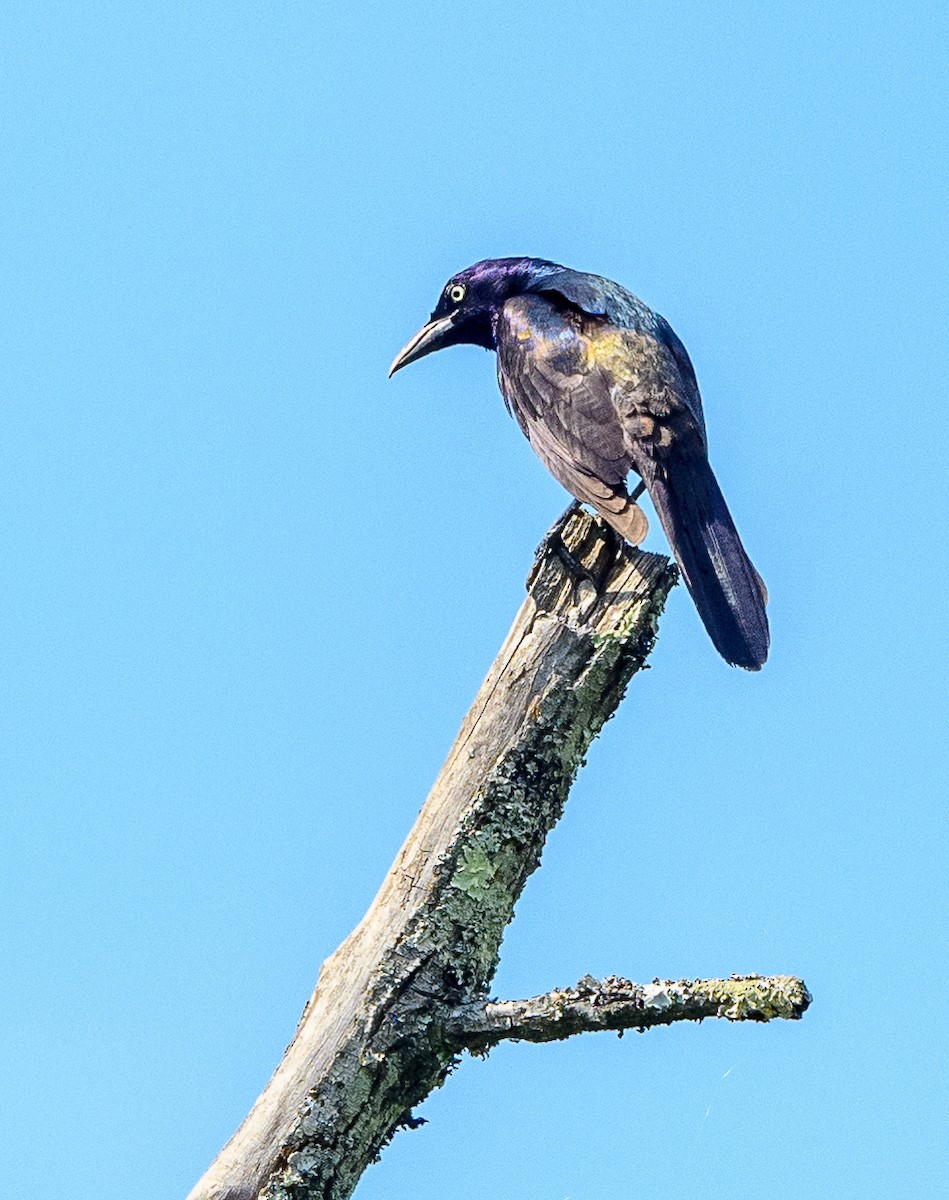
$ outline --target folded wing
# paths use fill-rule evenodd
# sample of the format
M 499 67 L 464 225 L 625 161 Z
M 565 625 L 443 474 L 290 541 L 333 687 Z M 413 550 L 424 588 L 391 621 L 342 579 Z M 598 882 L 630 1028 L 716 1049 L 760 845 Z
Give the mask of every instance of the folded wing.
M 684 348 L 660 317 L 647 328 L 625 328 L 580 309 L 560 295 L 545 293 L 518 296 L 504 304 L 497 334 L 499 384 L 507 404 L 542 461 L 569 492 L 601 513 L 624 537 L 638 545 L 645 533 L 645 518 L 629 496 L 625 479 L 634 469 L 644 481 L 689 590 L 714 645 L 729 663 L 758 670 L 768 657 L 769 637 L 763 585 L 746 552 L 708 461 L 698 389 Z

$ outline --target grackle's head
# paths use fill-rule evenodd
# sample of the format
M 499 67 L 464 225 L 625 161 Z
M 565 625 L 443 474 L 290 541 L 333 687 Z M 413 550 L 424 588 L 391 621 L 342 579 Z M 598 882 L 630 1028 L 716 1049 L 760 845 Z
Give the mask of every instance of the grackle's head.
M 454 275 L 444 287 L 429 320 L 397 355 L 390 369 L 390 376 L 403 367 L 437 350 L 456 344 L 475 344 L 491 350 L 496 348 L 495 333 L 498 316 L 503 305 L 508 299 L 525 291 L 545 276 L 563 269 L 557 264 L 537 258 L 518 257 L 484 260 Z

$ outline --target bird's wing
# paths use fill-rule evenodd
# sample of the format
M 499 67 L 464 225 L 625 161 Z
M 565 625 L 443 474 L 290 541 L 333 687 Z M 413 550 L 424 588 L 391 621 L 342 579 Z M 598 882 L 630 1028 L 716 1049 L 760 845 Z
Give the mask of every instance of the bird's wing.
M 708 459 L 701 409 L 690 403 L 690 391 L 674 349 L 664 340 L 639 331 L 624 330 L 619 340 L 602 334 L 592 337 L 593 353 L 605 375 L 612 381 L 612 396 L 633 468 L 641 475 L 700 615 L 716 647 L 729 663 L 758 670 L 767 659 L 770 640 L 764 585 L 745 550 Z
M 629 497 L 625 482 L 631 467 L 631 459 L 608 382 L 590 351 L 590 339 L 584 331 L 584 315 L 548 296 L 528 294 L 508 300 L 501 311 L 497 333 L 498 377 L 504 399 L 535 451 L 553 475 L 571 494 L 600 511 L 625 538 L 637 543 L 646 535 L 645 517 Z
M 633 541 L 623 524 L 639 511 L 629 500 L 624 480 L 631 469 L 643 477 L 688 587 L 715 645 L 728 661 L 756 670 L 767 658 L 769 638 L 762 584 L 744 549 L 709 463 L 694 376 L 685 377 L 676 349 L 658 329 L 620 327 L 604 317 L 590 315 L 549 292 L 513 297 L 502 309 L 496 336 L 499 380 L 506 402 L 548 469 L 577 498 L 594 506 L 619 532 Z

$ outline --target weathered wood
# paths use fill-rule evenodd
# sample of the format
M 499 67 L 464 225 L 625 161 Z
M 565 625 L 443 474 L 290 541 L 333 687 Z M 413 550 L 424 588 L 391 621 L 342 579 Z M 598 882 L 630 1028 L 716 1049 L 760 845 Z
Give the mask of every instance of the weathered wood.
M 700 1021 L 708 1018 L 764 1022 L 776 1019 L 800 1019 L 812 999 L 801 980 L 788 976 L 735 976 L 728 979 L 658 981 L 643 986 L 615 976 L 599 981 L 587 976 L 573 988 L 556 990 L 521 1001 L 478 1001 L 459 1007 L 449 1021 L 445 1032 L 456 1047 L 481 1054 L 503 1040 L 542 1042 L 561 1040 L 582 1032 L 641 1030 L 685 1020 Z
M 526 879 L 537 866 L 545 838 L 562 811 L 573 778 L 588 747 L 622 697 L 627 684 L 654 644 L 658 614 L 677 575 L 666 558 L 625 548 L 618 554 L 599 521 L 578 513 L 565 529 L 565 542 L 601 585 L 571 581 L 554 552 L 542 556 L 521 610 L 466 719 L 414 827 L 363 921 L 326 962 L 285 1057 L 246 1119 L 190 1195 L 189 1200 L 342 1200 L 411 1108 L 442 1082 L 455 1060 L 444 1022 L 457 1006 L 483 997 L 495 970 L 500 940 Z
M 577 989 L 517 1003 L 487 1003 L 487 988 L 496 968 L 500 940 L 528 875 L 537 867 L 546 836 L 558 819 L 583 756 L 652 648 L 658 616 L 677 574 L 668 559 L 617 545 L 600 521 L 581 512 L 569 519 L 559 552 L 551 541 L 530 575 L 528 596 L 472 707 L 415 825 L 362 923 L 326 962 L 283 1061 L 244 1122 L 192 1192 L 188 1200 L 343 1200 L 396 1129 L 412 1122 L 411 1109 L 443 1081 L 463 1048 L 484 1049 L 507 1035 L 543 1041 L 591 1028 L 643 1027 L 690 1015 L 753 1019 L 800 1015 L 810 997 L 797 980 L 711 981 L 638 987 L 624 980 L 582 981 Z M 563 560 L 582 563 L 594 581 L 573 582 Z

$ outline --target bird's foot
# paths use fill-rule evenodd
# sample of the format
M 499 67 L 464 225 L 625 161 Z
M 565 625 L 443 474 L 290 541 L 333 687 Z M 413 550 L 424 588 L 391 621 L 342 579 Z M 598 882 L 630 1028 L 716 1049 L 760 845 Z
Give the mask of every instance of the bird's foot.
M 624 555 L 627 544 L 626 539 L 615 529 L 611 525 L 604 523 L 600 534 L 609 542 L 608 574 L 617 560 Z
M 537 548 L 532 567 L 526 582 L 527 590 L 531 591 L 543 563 L 551 556 L 555 556 L 571 581 L 579 599 L 584 585 L 591 586 L 596 596 L 600 595 L 601 585 L 597 578 L 572 552 L 566 544 L 563 537 L 564 530 L 572 517 L 582 509 L 581 503 L 575 499 L 553 525 Z M 622 538 L 610 531 L 621 547 Z

